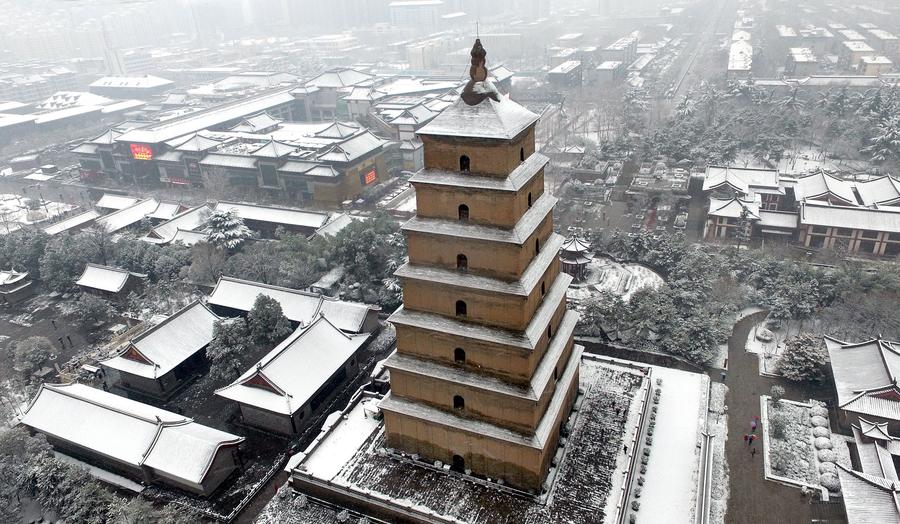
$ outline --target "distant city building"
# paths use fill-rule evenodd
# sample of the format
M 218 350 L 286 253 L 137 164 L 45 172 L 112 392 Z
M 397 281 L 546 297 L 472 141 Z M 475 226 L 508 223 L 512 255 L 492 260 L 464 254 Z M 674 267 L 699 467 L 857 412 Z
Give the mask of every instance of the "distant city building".
M 555 67 L 548 72 L 548 80 L 550 84 L 558 88 L 580 88 L 582 85 L 582 65 L 580 61 L 567 61 Z
M 816 73 L 818 69 L 818 60 L 815 56 L 810 48 L 790 48 L 785 70 L 785 74 L 791 75 L 802 76 L 811 75 Z
M 160 77 L 147 75 L 138 77 L 122 76 L 109 76 L 101 78 L 90 84 L 89 88 L 90 92 L 103 96 L 122 99 L 134 98 L 146 101 L 152 97 L 163 94 L 174 86 L 174 82 Z

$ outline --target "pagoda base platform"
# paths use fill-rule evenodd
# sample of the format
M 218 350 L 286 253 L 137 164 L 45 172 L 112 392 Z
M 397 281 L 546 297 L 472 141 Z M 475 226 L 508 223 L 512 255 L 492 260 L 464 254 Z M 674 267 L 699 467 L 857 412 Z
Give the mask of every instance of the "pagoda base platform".
M 635 471 L 641 466 L 639 452 L 650 410 L 651 368 L 639 364 L 590 356 L 581 360 L 579 394 L 571 411 L 548 477 L 540 494 L 523 492 L 489 479 L 452 471 L 447 464 L 424 462 L 414 455 L 401 455 L 385 446 L 384 424 L 374 416 L 377 400 L 369 397 L 358 398 L 345 409 L 341 417 L 334 416 L 309 448 L 289 460 L 290 483 L 294 490 L 391 522 L 426 523 L 513 524 L 543 524 L 559 522 L 615 522 L 627 507 Z

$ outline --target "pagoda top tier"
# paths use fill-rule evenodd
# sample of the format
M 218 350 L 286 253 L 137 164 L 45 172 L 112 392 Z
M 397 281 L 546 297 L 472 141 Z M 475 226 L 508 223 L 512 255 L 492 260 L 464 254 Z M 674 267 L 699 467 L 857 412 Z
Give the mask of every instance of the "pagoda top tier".
M 486 64 L 486 52 L 482 46 L 480 40 L 476 39 L 471 54 L 470 78 L 458 100 L 417 132 L 420 135 L 481 138 L 486 139 L 511 140 L 535 123 L 539 116 L 501 94 L 488 79 Z

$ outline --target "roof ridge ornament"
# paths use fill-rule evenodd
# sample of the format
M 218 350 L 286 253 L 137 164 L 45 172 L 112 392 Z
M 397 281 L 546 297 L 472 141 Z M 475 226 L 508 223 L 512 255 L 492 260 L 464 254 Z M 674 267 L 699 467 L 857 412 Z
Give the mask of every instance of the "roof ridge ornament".
M 471 106 L 477 105 L 487 98 L 491 98 L 495 101 L 500 101 L 499 97 L 495 90 L 488 86 L 484 85 L 487 80 L 488 72 L 486 66 L 486 51 L 477 37 L 470 53 L 471 57 L 471 63 L 469 71 L 470 79 L 464 88 L 461 97 L 465 103 Z

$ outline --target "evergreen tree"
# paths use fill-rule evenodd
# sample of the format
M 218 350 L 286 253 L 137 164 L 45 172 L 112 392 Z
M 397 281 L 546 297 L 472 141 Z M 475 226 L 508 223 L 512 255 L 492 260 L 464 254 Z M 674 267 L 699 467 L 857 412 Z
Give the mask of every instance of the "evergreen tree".
M 250 334 L 256 341 L 272 343 L 284 339 L 291 331 L 290 321 L 285 316 L 279 302 L 273 298 L 260 294 L 256 299 L 252 308 L 248 314 L 247 322 Z
M 232 210 L 217 210 L 210 215 L 207 226 L 209 231 L 208 239 L 211 244 L 230 250 L 236 249 L 247 239 L 252 237 L 252 233 L 249 228 L 245 225 L 243 219 Z
M 802 334 L 790 338 L 785 343 L 785 349 L 777 364 L 777 370 L 787 379 L 798 382 L 822 380 L 825 376 L 827 364 L 827 354 L 820 339 L 812 334 Z
M 250 363 L 245 361 L 250 349 L 255 346 L 246 323 L 241 317 L 234 319 L 227 319 L 216 323 L 213 338 L 207 348 L 206 352 L 210 365 L 209 376 L 218 381 L 230 381 L 238 377 Z

